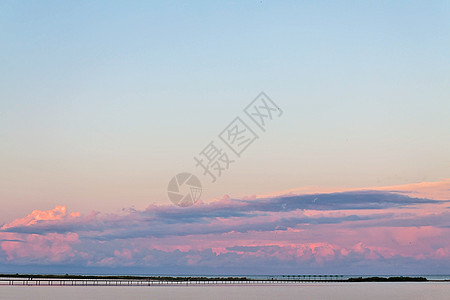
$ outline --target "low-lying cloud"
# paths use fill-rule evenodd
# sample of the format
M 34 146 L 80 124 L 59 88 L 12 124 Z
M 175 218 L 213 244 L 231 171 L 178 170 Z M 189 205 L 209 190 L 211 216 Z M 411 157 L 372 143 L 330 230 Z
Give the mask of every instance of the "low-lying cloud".
M 203 272 L 218 274 L 219 269 L 226 273 L 282 273 L 306 270 L 351 272 L 364 265 L 367 273 L 388 272 L 390 268 L 404 273 L 447 270 L 450 265 L 450 213 L 447 200 L 412 197 L 413 191 L 401 193 L 397 191 L 366 190 L 302 195 L 289 194 L 273 197 L 246 199 L 233 199 L 228 197 L 209 203 L 200 203 L 188 208 L 152 205 L 142 211 L 134 210 L 121 214 L 103 214 L 96 212 L 86 215 L 75 212 L 68 212 L 63 205 L 48 211 L 35 210 L 27 216 L 2 225 L 0 231 L 0 266 L 28 265 L 67 266 L 67 273 L 76 266 L 85 266 L 87 272 L 96 272 L 101 269 L 108 268 L 129 272 L 148 270 L 148 274 L 173 270 L 179 273 Z

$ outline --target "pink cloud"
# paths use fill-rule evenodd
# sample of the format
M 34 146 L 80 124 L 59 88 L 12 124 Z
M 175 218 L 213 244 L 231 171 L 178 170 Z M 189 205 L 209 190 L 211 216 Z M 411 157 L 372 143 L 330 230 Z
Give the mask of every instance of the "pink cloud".
M 2 226 L 0 230 L 0 262 L 17 264 L 38 263 L 42 264 L 71 263 L 88 266 L 155 266 L 202 267 L 215 268 L 231 266 L 245 266 L 256 270 L 259 265 L 270 264 L 288 269 L 292 267 L 314 267 L 347 266 L 367 264 L 375 271 L 381 262 L 404 263 L 405 258 L 411 264 L 423 264 L 429 261 L 440 261 L 442 266 L 447 266 L 450 250 L 450 228 L 447 202 L 398 195 L 399 187 L 392 189 L 381 187 L 379 192 L 355 191 L 341 193 L 279 196 L 272 198 L 251 197 L 246 199 L 233 199 L 229 196 L 210 202 L 183 209 L 173 206 L 150 206 L 144 211 L 131 211 L 122 215 L 94 213 L 85 216 L 75 212 L 69 213 L 63 205 L 47 211 L 35 210 L 30 214 Z M 410 185 L 403 190 L 415 188 L 432 194 L 433 187 L 440 190 L 447 188 L 447 180 L 438 184 L 431 183 Z M 410 190 L 407 195 L 418 194 Z
M 39 235 L 35 234 L 25 235 L 16 235 L 16 239 L 20 237 L 21 241 L 3 241 L 0 245 L 1 249 L 6 253 L 6 259 L 9 261 L 20 260 L 25 258 L 27 261 L 50 262 L 59 262 L 75 256 L 75 253 L 73 252 L 72 245 L 79 242 L 78 234 L 74 233 L 59 234 L 57 233 L 52 233 L 45 235 Z
M 382 191 L 395 191 L 400 193 L 414 195 L 412 196 L 440 200 L 450 200 L 450 177 L 439 181 L 431 182 L 422 182 L 388 186 L 371 186 L 360 188 L 325 187 L 317 186 L 309 186 L 291 189 L 271 194 L 261 195 L 257 197 L 253 195 L 253 199 L 258 198 L 266 198 L 275 197 L 281 195 L 311 194 L 324 193 L 348 192 L 355 191 L 365 191 L 369 190 Z
M 59 220 L 70 218 L 75 218 L 80 216 L 80 212 L 75 212 L 67 214 L 65 206 L 56 206 L 54 209 L 46 211 L 36 210 L 33 211 L 28 215 L 26 217 L 14 220 L 11 222 L 2 226 L 1 229 L 6 229 L 19 226 L 27 226 L 32 225 L 40 221 Z

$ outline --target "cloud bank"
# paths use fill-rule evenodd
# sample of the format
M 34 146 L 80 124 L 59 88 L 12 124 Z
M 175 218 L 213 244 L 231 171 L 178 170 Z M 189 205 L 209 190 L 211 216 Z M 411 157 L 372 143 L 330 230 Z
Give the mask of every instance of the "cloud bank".
M 405 186 L 394 189 L 380 188 L 376 189 L 300 194 L 290 193 L 277 196 L 236 199 L 225 196 L 221 199 L 184 208 L 151 205 L 145 210 L 130 210 L 121 214 L 104 214 L 96 212 L 86 215 L 75 212 L 67 212 L 66 206 L 58 206 L 48 211 L 35 210 L 27 216 L 2 225 L 0 231 L 0 265 L 5 270 L 44 270 L 48 272 L 119 273 L 236 274 L 295 274 L 318 273 L 351 274 L 413 274 L 446 273 L 450 266 L 450 225 L 449 194 L 450 180 L 439 184 Z M 421 197 L 420 191 L 425 187 L 428 196 L 434 193 L 439 197 Z

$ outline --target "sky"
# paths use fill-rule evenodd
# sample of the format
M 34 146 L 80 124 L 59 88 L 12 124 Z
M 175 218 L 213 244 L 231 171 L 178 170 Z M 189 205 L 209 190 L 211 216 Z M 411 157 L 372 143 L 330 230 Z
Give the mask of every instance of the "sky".
M 243 273 L 329 272 L 414 273 L 443 272 L 449 268 L 448 220 L 450 193 L 450 4 L 446 1 L 343 1 L 338 3 L 300 1 L 140 2 L 98 1 L 92 2 L 0 1 L 0 204 L 0 271 L 76 272 Z M 176 174 L 190 172 L 201 180 L 202 198 L 192 207 L 177 208 L 167 197 L 168 183 Z M 258 137 L 237 156 L 220 136 L 238 116 Z M 212 141 L 232 163 L 213 181 L 195 161 Z M 263 91 L 277 109 L 261 129 L 244 111 Z

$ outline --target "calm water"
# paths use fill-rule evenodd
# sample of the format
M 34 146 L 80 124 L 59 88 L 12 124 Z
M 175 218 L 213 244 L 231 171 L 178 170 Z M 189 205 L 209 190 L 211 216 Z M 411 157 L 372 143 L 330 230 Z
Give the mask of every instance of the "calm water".
M 396 283 L 386 282 L 384 283 L 324 283 L 291 285 L 263 285 L 257 286 L 253 285 L 225 286 L 203 286 L 131 287 L 63 287 L 55 286 L 51 287 L 37 286 L 0 286 L 0 299 L 62 299 L 66 300 L 75 299 L 183 299 L 247 299 L 251 300 L 272 299 L 335 299 L 339 300 L 358 299 L 403 299 L 407 300 L 418 299 L 450 299 L 450 282 Z

